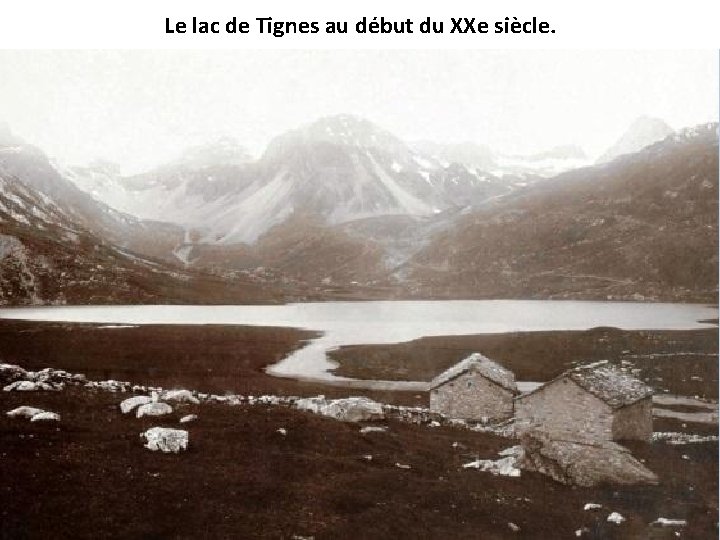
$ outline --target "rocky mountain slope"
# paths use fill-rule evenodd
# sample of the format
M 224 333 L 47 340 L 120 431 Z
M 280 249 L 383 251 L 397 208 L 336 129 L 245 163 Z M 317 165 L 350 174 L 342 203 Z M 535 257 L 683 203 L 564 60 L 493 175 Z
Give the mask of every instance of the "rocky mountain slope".
M 4 132 L 0 138 L 0 174 L 2 178 L 4 302 L 23 303 L 45 301 L 228 301 L 228 294 L 244 302 L 294 298 L 496 297 L 712 300 L 717 289 L 717 125 L 681 131 L 643 149 L 594 166 L 578 168 L 549 179 L 539 176 L 498 176 L 482 172 L 478 163 L 504 158 L 489 155 L 480 147 L 457 149 L 469 162 L 447 162 L 441 145 L 422 153 L 367 121 L 345 115 L 327 118 L 276 138 L 260 159 L 254 160 L 231 138 L 191 149 L 174 162 L 145 174 L 125 178 L 110 164 L 98 163 L 83 169 L 59 170 L 39 151 Z M 540 163 L 586 159 L 579 148 L 569 146 L 515 160 Z M 103 199 L 141 217 L 134 217 L 102 203 Z
M 634 121 L 617 141 L 598 158 L 597 163 L 606 163 L 620 156 L 635 153 L 650 145 L 662 140 L 671 134 L 673 130 L 667 123 L 660 119 L 645 116 L 641 116 Z
M 329 225 L 382 216 L 429 216 L 450 208 L 475 204 L 513 189 L 512 179 L 502 179 L 468 164 L 452 163 L 417 152 L 393 135 L 366 120 L 346 115 L 323 119 L 275 138 L 258 161 L 236 159 L 243 151 L 225 140 L 222 151 L 205 148 L 202 159 L 182 159 L 150 172 L 129 178 L 114 177 L 108 170 L 74 170 L 74 181 L 89 192 L 120 210 L 148 219 L 176 223 L 196 231 L 198 244 L 223 244 L 254 243 L 274 226 L 281 224 L 294 214 L 310 215 Z
M 424 296 L 480 297 L 659 299 L 674 300 L 715 301 L 717 297 L 718 236 L 718 125 L 710 124 L 678 132 L 635 154 L 622 156 L 607 164 L 571 171 L 468 215 L 452 230 L 441 233 L 408 264 L 407 274 Z
M 269 291 L 260 284 L 246 275 L 238 279 L 185 271 L 156 260 L 143 257 L 102 239 L 75 221 L 75 217 L 58 206 L 46 195 L 29 187 L 16 178 L 0 173 L 0 305 L 49 304 L 204 302 L 217 303 L 233 299 L 238 302 L 274 301 L 281 297 L 277 287 Z
M 8 128 L 0 125 L 0 172 L 7 177 L 15 177 L 31 189 L 47 196 L 71 219 L 93 233 L 122 247 L 150 256 L 171 259 L 173 250 L 183 237 L 183 231 L 180 227 L 166 223 L 158 223 L 140 220 L 135 217 L 118 211 L 96 199 L 78 187 L 57 167 L 48 158 L 40 149 L 26 143 L 11 133 Z

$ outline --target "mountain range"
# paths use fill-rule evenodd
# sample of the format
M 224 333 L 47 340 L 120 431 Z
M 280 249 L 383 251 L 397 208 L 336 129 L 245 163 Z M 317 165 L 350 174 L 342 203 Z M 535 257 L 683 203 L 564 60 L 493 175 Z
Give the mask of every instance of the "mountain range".
M 0 127 L 0 281 L 3 303 L 73 302 L 203 302 L 228 301 L 243 302 L 338 298 L 489 298 L 496 297 L 709 300 L 717 290 L 717 123 L 674 132 L 661 120 L 641 117 L 593 164 L 581 149 L 571 144 L 532 156 L 507 156 L 476 144 L 407 143 L 367 120 L 344 114 L 322 119 L 276 137 L 257 160 L 229 136 L 185 151 L 176 160 L 139 175 L 122 176 L 118 167 L 104 161 L 73 169 L 56 165 L 43 152 Z

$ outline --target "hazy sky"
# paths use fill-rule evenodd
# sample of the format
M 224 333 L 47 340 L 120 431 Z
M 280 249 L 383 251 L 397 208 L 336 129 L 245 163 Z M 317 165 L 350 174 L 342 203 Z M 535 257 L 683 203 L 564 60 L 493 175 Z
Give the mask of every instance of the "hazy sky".
M 443 142 L 475 141 L 507 153 L 537 152 L 559 144 L 578 144 L 592 156 L 602 153 L 638 115 L 658 116 L 677 128 L 718 119 L 718 51 L 333 51 L 175 51 L 0 51 L 0 118 L 16 133 L 66 164 L 83 164 L 99 157 L 115 161 L 129 173 L 172 159 L 186 146 L 203 143 L 225 134 L 234 136 L 255 153 L 260 153 L 271 137 L 325 115 L 347 112 L 368 118 L 406 140 L 428 139 Z

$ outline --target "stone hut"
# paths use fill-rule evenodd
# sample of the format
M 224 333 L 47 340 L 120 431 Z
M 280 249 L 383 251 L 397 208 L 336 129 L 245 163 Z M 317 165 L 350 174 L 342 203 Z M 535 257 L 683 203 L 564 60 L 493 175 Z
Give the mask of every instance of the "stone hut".
M 518 393 L 514 374 L 495 362 L 476 352 L 439 375 L 430 384 L 430 410 L 448 417 L 471 420 L 494 421 L 508 419 L 513 415 L 513 399 Z
M 650 440 L 652 435 L 652 389 L 634 377 L 623 372 L 605 360 L 569 370 L 533 391 L 515 398 L 516 429 L 521 433 L 530 430 L 542 432 L 557 440 L 588 441 Z

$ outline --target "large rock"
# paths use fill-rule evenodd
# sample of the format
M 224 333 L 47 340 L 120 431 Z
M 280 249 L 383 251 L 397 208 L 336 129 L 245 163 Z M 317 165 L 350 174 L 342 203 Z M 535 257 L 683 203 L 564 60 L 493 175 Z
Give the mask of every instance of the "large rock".
M 152 402 L 150 396 L 139 395 L 128 398 L 124 400 L 120 403 L 120 409 L 123 414 L 127 414 L 133 411 L 137 407 Z
M 187 390 L 169 390 L 162 393 L 161 399 L 165 401 L 184 402 L 198 404 L 199 402 L 198 398 L 191 391 Z
M 45 382 L 37 382 L 25 380 L 19 380 L 21 381 L 16 381 L 8 385 L 3 388 L 4 391 L 27 391 L 50 390 L 54 390 L 53 386 Z
M 155 402 L 151 402 L 139 406 L 136 415 L 138 419 L 144 416 L 160 416 L 164 415 L 171 414 L 173 410 L 171 406 L 165 403 Z
M 318 414 L 320 414 L 323 407 L 327 406 L 329 400 L 326 400 L 324 395 L 319 395 L 315 397 L 297 399 L 294 404 L 294 407 L 300 410 L 311 412 Z
M 148 449 L 154 451 L 159 451 L 167 453 L 177 453 L 182 450 L 186 450 L 189 442 L 189 435 L 187 431 L 183 430 L 160 427 L 153 427 L 140 434 L 147 441 L 144 446 Z
M 345 421 L 353 422 L 377 420 L 381 420 L 385 418 L 384 412 L 381 404 L 365 397 L 350 397 L 350 398 L 334 400 L 329 403 L 323 413 L 334 418 Z
M 658 479 L 656 475 L 631 455 L 629 450 L 615 443 L 600 440 L 596 443 L 554 440 L 539 432 L 526 432 L 520 439 L 524 452 L 518 463 L 521 469 L 545 474 L 562 483 L 587 487 L 603 484 L 658 484 Z
M 20 406 L 6 413 L 8 417 L 14 418 L 19 417 L 31 418 L 36 415 L 45 412 L 44 410 L 37 408 L 29 406 Z
M 4 383 L 8 383 L 16 380 L 20 378 L 24 378 L 26 374 L 26 370 L 21 367 L 17 365 L 12 364 L 0 363 L 0 381 Z
M 61 418 L 59 414 L 47 411 L 43 411 L 33 416 L 30 420 L 32 422 L 56 421 L 60 421 Z
M 365 397 L 354 397 L 332 400 L 325 400 L 323 396 L 317 396 L 319 397 L 302 399 L 295 402 L 295 407 L 302 410 L 306 410 L 334 418 L 343 421 L 354 422 L 376 420 L 381 420 L 386 418 L 381 404 L 369 399 Z

